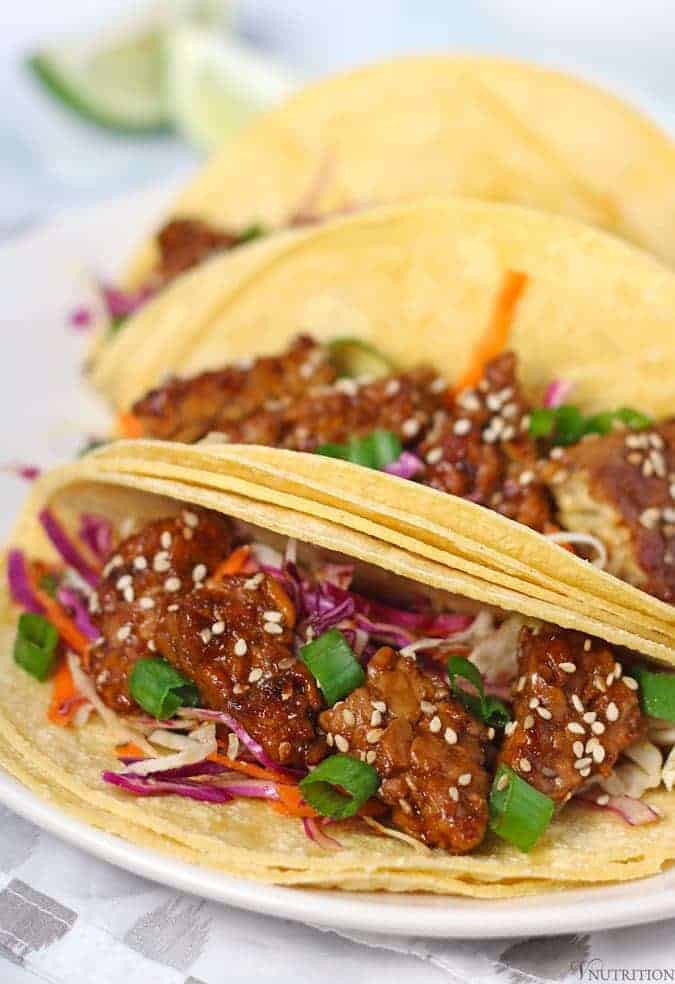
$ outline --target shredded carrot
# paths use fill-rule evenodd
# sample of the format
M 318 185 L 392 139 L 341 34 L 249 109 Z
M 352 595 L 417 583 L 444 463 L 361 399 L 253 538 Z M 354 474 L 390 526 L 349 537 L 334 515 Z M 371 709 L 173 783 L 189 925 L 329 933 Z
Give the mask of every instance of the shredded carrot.
M 217 582 L 221 581 L 224 577 L 240 573 L 248 561 L 250 554 L 250 548 L 246 544 L 237 548 L 229 554 L 227 558 L 218 565 L 212 576 L 211 580 Z
M 70 724 L 76 711 L 83 701 L 77 693 L 67 661 L 63 658 L 53 678 L 53 687 L 51 700 L 47 713 L 47 717 L 53 723 L 65 727 Z
M 483 376 L 486 364 L 503 350 L 507 345 L 516 306 L 525 288 L 528 278 L 526 273 L 515 271 L 507 271 L 504 276 L 486 332 L 478 344 L 473 354 L 471 363 L 454 385 L 454 392 L 456 393 L 476 385 Z
M 89 641 L 63 609 L 61 605 L 47 593 L 42 591 L 31 574 L 31 586 L 35 595 L 44 608 L 47 618 L 57 630 L 63 642 L 80 656 L 84 656 L 88 649 Z
M 115 747 L 115 755 L 119 758 L 145 758 L 146 754 L 138 746 L 132 742 L 131 742 Z
M 120 435 L 125 438 L 138 438 L 143 436 L 144 430 L 143 425 L 140 419 L 130 412 L 124 412 L 119 415 L 117 424 Z
M 321 816 L 311 806 L 304 801 L 301 792 L 297 786 L 279 785 L 278 790 L 280 805 L 284 807 L 287 815 L 298 817 L 314 818 Z
M 252 777 L 259 778 L 272 781 L 276 783 L 289 784 L 293 781 L 284 776 L 255 764 L 233 759 L 227 756 L 214 753 L 209 758 L 210 761 L 214 761 L 226 766 L 234 771 L 238 771 Z

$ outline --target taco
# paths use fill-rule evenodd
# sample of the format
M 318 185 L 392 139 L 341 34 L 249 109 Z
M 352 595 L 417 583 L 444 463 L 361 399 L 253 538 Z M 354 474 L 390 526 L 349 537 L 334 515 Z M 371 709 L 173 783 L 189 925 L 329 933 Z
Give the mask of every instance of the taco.
M 129 283 L 155 290 L 216 251 L 230 251 L 275 229 L 317 222 L 329 214 L 389 203 L 426 194 L 449 194 L 521 204 L 561 214 L 600 226 L 656 254 L 670 264 L 675 260 L 673 177 L 675 170 L 675 148 L 670 137 L 620 99 L 582 80 L 538 66 L 494 58 L 434 55 L 402 58 L 367 66 L 311 84 L 275 110 L 257 119 L 208 163 L 178 198 L 166 223 L 133 262 Z
M 138 398 L 121 418 L 122 433 L 165 440 L 249 443 L 347 459 L 470 500 L 529 527 L 665 602 L 675 599 L 675 400 L 671 383 L 675 360 L 671 313 L 675 305 L 675 278 L 644 256 L 589 229 L 509 206 L 432 201 L 331 223 L 266 252 L 245 276 L 233 278 L 220 258 L 171 287 L 127 327 L 123 362 L 111 363 L 118 394 L 137 394 L 141 381 L 157 380 L 169 367 L 182 371 Z M 357 494 L 351 511 L 369 500 Z M 311 326 L 312 335 L 295 335 Z
M 473 573 L 461 569 L 450 550 L 436 560 L 390 543 L 388 527 L 363 523 L 327 503 L 313 515 L 296 508 L 303 500 L 241 479 L 236 466 L 240 449 L 136 443 L 108 447 L 39 481 L 15 532 L 8 554 L 0 701 L 0 764 L 57 806 L 137 842 L 240 876 L 278 883 L 398 891 L 420 890 L 494 897 L 635 878 L 659 871 L 673 856 L 672 757 L 675 675 L 648 667 L 650 655 L 672 666 L 673 646 L 654 646 L 650 624 L 629 615 L 622 629 L 591 616 L 608 576 L 590 568 L 587 611 L 576 611 L 563 592 L 545 603 L 491 583 L 491 572 L 476 562 Z M 338 491 L 355 467 L 333 460 L 326 465 Z M 459 509 L 484 522 L 481 507 L 456 499 Z M 376 476 L 387 500 L 398 488 Z M 495 543 L 506 519 L 493 516 Z M 267 452 L 283 471 L 284 452 Z M 422 500 L 438 494 L 419 487 Z

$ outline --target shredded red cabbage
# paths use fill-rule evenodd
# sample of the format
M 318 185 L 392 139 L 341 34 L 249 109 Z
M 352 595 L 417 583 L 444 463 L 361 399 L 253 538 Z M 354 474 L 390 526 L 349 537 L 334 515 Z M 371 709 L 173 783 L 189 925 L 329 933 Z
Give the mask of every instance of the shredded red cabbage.
M 104 771 L 101 776 L 105 782 L 115 785 L 129 793 L 140 796 L 155 796 L 176 795 L 195 800 L 214 803 L 227 803 L 233 800 L 233 794 L 225 788 L 211 784 L 189 781 L 159 780 L 153 777 L 138 776 L 132 773 L 117 773 L 109 771 Z
M 215 711 L 204 708 L 181 708 L 178 713 L 182 717 L 197 720 L 211 720 L 223 724 L 238 737 L 241 742 L 261 765 L 269 770 L 296 778 L 305 775 L 303 771 L 287 768 L 273 761 L 265 752 L 261 745 L 255 741 L 237 720 L 225 711 Z
M 80 518 L 80 526 L 78 532 L 80 538 L 100 561 L 104 560 L 111 554 L 113 535 L 111 523 L 104 517 L 95 514 L 83 513 Z
M 44 609 L 34 593 L 29 580 L 23 552 L 18 549 L 10 549 L 8 556 L 7 573 L 10 592 L 14 601 L 28 611 L 37 614 L 42 614 Z
M 79 331 L 84 331 L 90 329 L 93 325 L 94 321 L 94 317 L 91 309 L 85 306 L 81 305 L 72 311 L 68 319 L 70 326 Z
M 68 586 L 62 585 L 57 590 L 57 598 L 60 603 L 71 611 L 75 623 L 79 630 L 89 639 L 93 641 L 98 638 L 100 634 L 98 630 L 92 623 L 89 618 L 86 604 L 76 590 Z
M 608 795 L 601 787 L 595 786 L 578 795 L 575 799 L 595 808 L 616 813 L 630 825 L 644 825 L 661 819 L 660 814 L 647 803 L 637 798 L 626 795 Z
M 357 613 L 356 620 L 358 627 L 368 632 L 370 636 L 385 644 L 390 645 L 396 649 L 400 649 L 411 644 L 414 640 L 414 636 L 406 630 L 390 623 L 385 623 L 375 622 L 363 615 Z
M 125 291 L 113 285 L 102 284 L 101 288 L 108 315 L 114 319 L 125 318 L 137 312 L 155 293 L 155 287 L 143 286 L 136 290 Z
M 424 470 L 424 465 L 420 458 L 411 452 L 404 450 L 401 454 L 398 459 L 385 466 L 383 470 L 389 474 L 397 476 L 406 479 L 412 479 Z
M 49 509 L 44 508 L 39 515 L 39 519 L 48 537 L 67 565 L 72 567 L 92 586 L 96 586 L 98 582 L 98 575 L 89 565 L 69 538 L 58 521 Z
M 336 839 L 329 835 L 322 829 L 323 825 L 319 819 L 315 818 L 303 818 L 303 826 L 306 836 L 312 841 L 325 850 L 335 852 L 343 849 L 341 843 Z
M 548 386 L 545 393 L 543 403 L 544 407 L 549 408 L 556 408 L 564 404 L 574 387 L 574 383 L 568 380 L 560 379 L 552 381 Z
M 27 481 L 34 481 L 40 476 L 41 470 L 38 466 L 16 462 L 3 466 L 2 470 L 14 474 L 14 475 Z

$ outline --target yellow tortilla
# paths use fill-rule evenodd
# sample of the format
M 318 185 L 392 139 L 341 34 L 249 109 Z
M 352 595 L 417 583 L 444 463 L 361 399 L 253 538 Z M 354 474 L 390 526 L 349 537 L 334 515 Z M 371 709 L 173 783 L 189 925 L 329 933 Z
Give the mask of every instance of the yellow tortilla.
M 280 352 L 298 332 L 307 331 L 322 341 L 349 335 L 370 342 L 403 369 L 428 362 L 451 382 L 470 364 L 475 347 L 485 332 L 505 271 L 518 269 L 528 275 L 527 285 L 515 312 L 509 345 L 518 353 L 524 387 L 535 402 L 554 376 L 575 382 L 574 400 L 589 412 L 629 404 L 660 417 L 673 412 L 675 275 L 646 255 L 598 231 L 560 218 L 512 206 L 431 198 L 422 202 L 376 209 L 299 232 L 283 234 L 229 255 L 218 256 L 179 279 L 134 316 L 103 350 L 93 372 L 93 382 L 122 410 L 171 373 L 183 374 L 221 366 L 239 357 Z
M 299 209 L 323 216 L 337 210 L 369 207 L 426 194 L 452 194 L 532 206 L 595 224 L 647 249 L 672 265 L 675 260 L 675 146 L 669 136 L 628 104 L 591 83 L 543 67 L 496 58 L 434 55 L 402 58 L 370 65 L 314 83 L 273 111 L 257 119 L 217 154 L 177 199 L 172 215 L 199 217 L 221 227 L 238 229 L 254 221 L 279 228 Z M 154 244 L 147 244 L 133 261 L 129 282 L 140 283 L 148 276 L 156 259 Z
M 351 890 L 424 891 L 486 897 L 499 897 L 638 878 L 663 870 L 675 855 L 675 798 L 661 791 L 647 797 L 664 815 L 659 824 L 632 829 L 611 816 L 579 806 L 567 807 L 528 856 L 490 835 L 478 851 L 460 858 L 382 837 L 356 820 L 338 830 L 344 850 L 328 856 L 307 840 L 298 821 L 280 817 L 260 802 L 240 800 L 221 808 L 171 797 L 137 800 L 102 783 L 101 770 L 116 767 L 110 735 L 95 721 L 78 730 L 53 727 L 44 716 L 51 691 L 14 665 L 11 654 L 17 612 L 3 591 L 0 620 L 0 764 L 36 793 L 61 809 L 104 829 L 186 860 L 242 877 L 283 884 L 345 888 Z M 377 523 L 369 533 L 342 525 L 346 518 L 327 508 L 322 518 L 296 509 L 264 485 L 246 495 L 227 456 L 220 459 L 218 484 L 206 448 L 193 460 L 186 481 L 145 472 L 140 463 L 134 473 L 128 446 L 113 447 L 52 473 L 37 483 L 11 539 L 31 557 L 54 557 L 36 518 L 40 509 L 48 504 L 67 528 L 72 530 L 81 511 L 105 514 L 115 525 L 169 514 L 187 503 L 218 510 L 254 526 L 256 538 L 297 537 L 300 551 L 317 549 L 332 559 L 356 560 L 358 580 L 383 584 L 398 594 L 423 585 L 430 591 L 450 593 L 449 604 L 471 606 L 470 599 L 504 606 L 506 597 L 486 579 L 434 561 L 379 538 Z M 513 611 L 528 614 L 531 603 L 525 594 L 509 593 Z M 653 644 L 639 636 L 637 622 L 632 619 L 626 633 L 635 633 L 634 646 L 647 654 Z M 157 445 L 169 466 L 179 447 Z M 593 628 L 600 637 L 612 639 L 615 631 L 598 623 Z

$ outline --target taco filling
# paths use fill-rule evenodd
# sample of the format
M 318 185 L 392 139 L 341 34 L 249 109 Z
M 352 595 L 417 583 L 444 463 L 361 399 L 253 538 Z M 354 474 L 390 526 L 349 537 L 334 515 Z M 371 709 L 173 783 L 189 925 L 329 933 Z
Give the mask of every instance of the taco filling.
M 327 850 L 340 850 L 340 824 L 368 824 L 381 833 L 460 855 L 480 845 L 489 829 L 527 852 L 570 798 L 619 813 L 631 824 L 655 822 L 659 814 L 639 798 L 663 779 L 661 746 L 671 741 L 673 674 L 646 672 L 632 654 L 580 633 L 484 607 L 449 606 L 427 595 L 405 602 L 362 587 L 355 564 L 298 560 L 295 541 L 288 541 L 284 556 L 217 512 L 185 509 L 175 515 L 139 524 L 124 536 L 102 516 L 83 516 L 77 543 L 50 509 L 39 520 L 63 561 L 49 566 L 12 549 L 8 565 L 11 596 L 25 611 L 19 618 L 14 658 L 23 669 L 54 687 L 49 720 L 65 727 L 84 727 L 92 712 L 102 717 L 122 765 L 102 778 L 130 796 L 178 796 L 224 808 L 239 796 L 266 799 L 274 811 L 301 820 L 309 838 Z M 438 396 L 427 380 L 418 393 L 421 402 Z M 623 772 L 648 757 L 638 779 Z
M 258 444 L 345 458 L 469 499 L 555 539 L 618 576 L 667 602 L 675 599 L 675 421 L 656 424 L 638 410 L 623 408 L 586 417 L 573 403 L 564 402 L 569 387 L 561 380 L 550 385 L 544 406 L 531 406 L 519 384 L 516 355 L 506 350 L 486 360 L 470 384 L 453 389 L 427 366 L 398 374 L 381 354 L 348 339 L 323 346 L 303 335 L 278 357 L 264 357 L 184 379 L 175 377 L 137 401 L 124 422 L 129 434 L 186 442 L 205 440 Z M 348 365 L 367 366 L 375 375 L 342 376 Z

